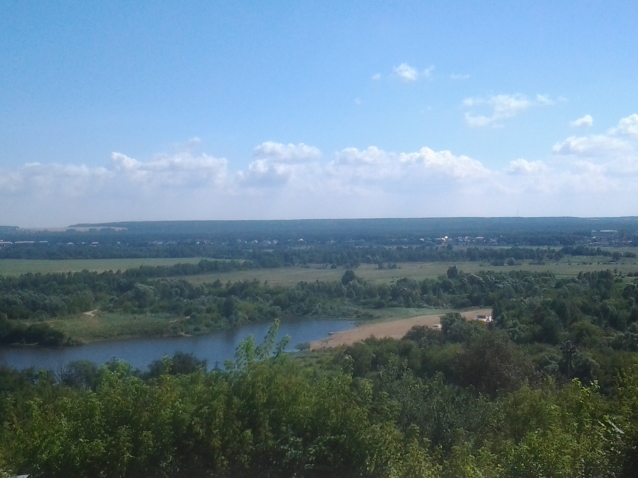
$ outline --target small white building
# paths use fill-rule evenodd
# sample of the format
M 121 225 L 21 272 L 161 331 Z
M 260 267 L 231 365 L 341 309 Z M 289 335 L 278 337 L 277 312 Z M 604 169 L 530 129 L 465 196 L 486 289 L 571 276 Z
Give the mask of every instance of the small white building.
M 475 317 L 474 321 L 475 320 L 482 322 L 488 323 L 492 322 L 492 317 L 491 315 L 479 314 Z

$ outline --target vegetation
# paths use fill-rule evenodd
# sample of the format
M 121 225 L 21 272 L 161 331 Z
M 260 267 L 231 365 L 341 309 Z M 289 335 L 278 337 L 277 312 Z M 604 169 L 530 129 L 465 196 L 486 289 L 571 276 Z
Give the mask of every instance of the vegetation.
M 78 361 L 57 375 L 48 372 L 0 370 L 1 421 L 0 434 L 0 462 L 4 471 L 46 477 L 259 476 L 426 477 L 536 477 L 633 477 L 638 439 L 638 367 L 627 362 L 605 391 L 595 381 L 583 382 L 559 371 L 547 373 L 522 346 L 514 344 L 503 331 L 467 322 L 452 314 L 445 317 L 443 331 L 415 328 L 402 340 L 372 340 L 336 351 L 324 366 L 310 368 L 282 353 L 284 344 L 274 345 L 276 324 L 260 347 L 250 338 L 238 348 L 235 359 L 222 370 L 205 371 L 205 364 L 183 353 L 156 362 L 143 374 L 118 361 L 99 366 Z
M 106 332 L 94 331 L 84 336 L 65 336 L 59 332 L 76 328 L 79 333 L 84 328 L 76 319 L 86 313 L 91 319 L 90 324 L 101 323 L 111 329 L 111 336 L 144 334 L 159 335 L 174 335 L 182 333 L 202 333 L 243 324 L 302 317 L 374 317 L 373 312 L 388 308 L 461 308 L 493 306 L 499 322 L 518 343 L 542 342 L 554 344 L 569 336 L 580 342 L 583 335 L 592 334 L 602 340 L 615 340 L 614 346 L 627 349 L 633 341 L 631 324 L 636 321 L 638 311 L 631 277 L 608 271 L 582 273 L 569 279 L 557 278 L 553 273 L 520 271 L 463 273 L 452 265 L 446 274 L 435 279 L 401 279 L 389 284 L 366 281 L 348 269 L 337 282 L 300 282 L 293 287 L 263 284 L 256 280 L 194 284 L 178 277 L 209 271 L 247 267 L 244 262 L 203 260 L 196 264 L 178 264 L 171 266 L 145 266 L 120 272 L 82 272 L 63 274 L 26 274 L 22 276 L 0 278 L 0 343 L 38 343 L 42 345 L 61 344 L 80 339 L 104 338 Z
M 0 277 L 0 343 L 71 344 L 81 333 L 100 339 L 105 331 L 88 330 L 90 324 L 108 324 L 115 334 L 163 334 L 198 333 L 261 321 L 275 322 L 262 345 L 248 338 L 223 369 L 210 370 L 205 362 L 182 353 L 156 361 L 143 372 L 116 360 L 100 366 L 83 360 L 56 372 L 0 368 L 0 475 L 28 473 L 35 477 L 319 477 L 493 477 L 497 478 L 634 477 L 638 462 L 638 281 L 632 249 L 605 249 L 577 243 L 578 234 L 546 233 L 543 247 L 460 247 L 450 244 L 397 244 L 395 236 L 370 229 L 378 244 L 348 243 L 296 245 L 181 243 L 158 245 L 156 258 L 179 254 L 218 258 L 179 263 L 155 264 L 118 271 L 82 271 Z M 317 353 L 300 343 L 298 355 L 283 354 L 285 343 L 275 344 L 277 321 L 297 317 L 366 317 L 399 315 L 406 310 L 457 310 L 470 307 L 492 307 L 494 322 L 468 321 L 455 312 L 441 316 L 441 330 L 415 326 L 402 340 L 374 339 Z M 268 270 L 287 270 L 320 263 L 332 274 L 322 281 L 300 280 L 293 284 L 246 280 L 193 280 Z M 400 265 L 435 263 L 438 273 L 383 281 L 367 280 L 369 270 L 401 275 Z M 565 274 L 538 265 L 548 263 L 566 265 L 575 258 L 581 263 L 597 261 L 608 270 L 577 269 Z M 112 250 L 152 252 L 145 238 L 136 246 L 110 244 Z M 519 236 L 521 243 L 541 238 L 528 231 Z M 490 268 L 462 265 L 493 264 Z

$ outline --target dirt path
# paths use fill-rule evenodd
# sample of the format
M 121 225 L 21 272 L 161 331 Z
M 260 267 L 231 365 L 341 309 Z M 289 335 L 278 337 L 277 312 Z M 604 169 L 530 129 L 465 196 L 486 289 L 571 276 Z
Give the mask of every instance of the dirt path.
M 426 315 L 384 322 L 362 325 L 349 330 L 335 333 L 324 339 L 316 341 L 310 343 L 310 350 L 318 350 L 324 348 L 328 348 L 351 344 L 365 339 L 372 336 L 379 338 L 384 338 L 389 337 L 399 339 L 403 337 L 412 327 L 417 325 L 430 327 L 440 323 L 440 316 L 444 314 L 437 314 L 435 315 Z M 473 319 L 478 315 L 492 315 L 491 309 L 482 309 L 462 312 L 463 316 L 469 319 Z

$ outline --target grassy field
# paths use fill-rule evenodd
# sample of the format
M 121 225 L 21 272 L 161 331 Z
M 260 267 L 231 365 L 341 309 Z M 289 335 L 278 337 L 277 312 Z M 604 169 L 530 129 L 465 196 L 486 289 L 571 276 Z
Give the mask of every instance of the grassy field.
M 450 266 L 455 265 L 464 272 L 473 273 L 484 270 L 504 271 L 517 270 L 540 271 L 550 271 L 560 276 L 573 276 L 581 272 L 611 269 L 616 269 L 624 273 L 638 272 L 638 258 L 623 258 L 618 262 L 611 262 L 610 257 L 596 256 L 565 259 L 555 262 L 538 265 L 525 261 L 514 266 L 494 266 L 488 263 L 472 262 L 400 263 L 398 269 L 378 269 L 376 265 L 364 264 L 356 269 L 356 274 L 366 280 L 377 283 L 388 283 L 401 278 L 421 279 L 426 278 L 435 278 L 445 273 Z M 203 258 L 152 258 L 150 259 L 113 259 L 37 260 L 0 259 L 0 275 L 9 275 L 13 276 L 28 273 L 73 272 L 85 270 L 100 272 L 122 270 L 142 266 L 171 265 L 179 263 L 198 263 Z M 299 282 L 330 281 L 339 280 L 344 272 L 344 268 L 330 269 L 322 265 L 312 265 L 307 267 L 293 267 L 273 269 L 263 269 L 227 272 L 186 277 L 186 279 L 196 284 L 218 280 L 225 282 L 230 281 L 257 279 L 261 282 L 267 281 L 271 284 L 290 286 L 295 285 Z
M 550 271 L 561 277 L 567 277 L 574 276 L 581 272 L 616 269 L 624 274 L 638 271 L 638 259 L 624 258 L 617 262 L 611 262 L 608 257 L 585 257 L 578 260 L 564 260 L 557 262 L 538 265 L 525 261 L 514 266 L 494 266 L 488 263 L 472 262 L 401 263 L 398 269 L 378 269 L 376 265 L 364 264 L 355 270 L 356 275 L 368 281 L 375 283 L 388 283 L 401 278 L 421 279 L 426 278 L 435 278 L 446 273 L 449 267 L 455 265 L 460 270 L 467 273 L 472 273 L 489 270 L 507 272 L 512 270 L 541 271 Z M 275 285 L 292 286 L 301 281 L 312 282 L 317 281 L 330 281 L 339 280 L 344 272 L 344 268 L 330 269 L 319 265 L 306 267 L 294 267 L 275 269 L 264 269 L 228 272 L 205 275 L 190 276 L 185 279 L 197 284 L 214 281 L 218 279 L 223 282 L 255 279 Z
M 163 265 L 168 266 L 180 263 L 197 263 L 203 258 L 142 258 L 140 259 L 80 259 L 58 260 L 37 260 L 15 259 L 0 259 L 0 275 L 5 275 L 14 276 L 29 273 L 37 273 L 76 272 L 84 270 L 102 272 L 110 270 L 115 271 L 138 267 L 143 265 L 150 266 L 156 266 Z
M 168 316 L 146 315 L 126 315 L 97 311 L 94 315 L 78 314 L 49 321 L 49 325 L 75 339 L 85 343 L 119 338 L 138 337 L 150 337 L 172 335 L 171 324 L 174 320 L 180 320 Z

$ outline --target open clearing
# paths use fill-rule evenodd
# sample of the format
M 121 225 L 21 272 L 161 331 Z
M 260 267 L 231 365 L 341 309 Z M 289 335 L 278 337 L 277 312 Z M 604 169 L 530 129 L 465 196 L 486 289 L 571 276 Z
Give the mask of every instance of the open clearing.
M 352 329 L 335 333 L 324 339 L 310 343 L 310 350 L 319 350 L 325 348 L 329 348 L 352 344 L 366 339 L 370 337 L 383 338 L 390 338 L 401 339 L 413 326 L 426 326 L 430 327 L 439 323 L 441 314 L 435 314 L 433 315 L 423 315 L 409 318 L 376 323 L 371 323 L 359 326 Z M 481 309 L 462 312 L 463 316 L 469 319 L 474 318 L 480 314 L 492 315 L 492 309 Z
M 174 317 L 167 315 L 156 315 L 144 314 L 140 315 L 108 313 L 97 310 L 51 320 L 47 322 L 51 327 L 83 343 L 121 338 L 138 337 L 156 337 L 172 335 L 171 326 Z
M 595 257 L 565 258 L 557 262 L 550 262 L 539 265 L 524 261 L 512 266 L 495 266 L 487 262 L 443 262 L 399 263 L 397 269 L 379 269 L 373 264 L 363 264 L 354 270 L 356 275 L 373 283 L 389 283 L 402 278 L 416 279 L 435 278 L 446 273 L 447 269 L 453 265 L 463 272 L 472 273 L 484 271 L 508 272 L 514 270 L 520 270 L 540 272 L 545 271 L 553 272 L 558 276 L 567 277 L 576 275 L 581 272 L 615 269 L 625 274 L 629 272 L 638 272 L 638 258 L 623 258 L 617 262 L 612 262 L 609 257 Z M 197 263 L 204 258 L 165 258 L 42 260 L 0 259 L 0 275 L 15 276 L 26 273 L 76 272 L 86 270 L 98 272 L 123 270 L 143 266 L 168 266 L 180 263 Z M 341 280 L 345 268 L 331 269 L 325 265 L 314 265 L 267 269 L 246 270 L 179 277 L 195 284 L 212 282 L 218 279 L 222 282 L 257 279 L 262 283 L 266 281 L 272 285 L 293 286 L 300 282 L 329 281 Z
M 0 259 L 0 275 L 16 276 L 27 273 L 44 273 L 77 272 L 85 270 L 98 272 L 124 270 L 131 268 L 136 268 L 142 266 L 170 266 L 179 263 L 197 263 L 203 258 L 139 258 L 135 259 L 75 259 L 53 260 L 4 259 Z
M 520 270 L 537 272 L 546 271 L 553 272 L 558 276 L 567 277 L 574 276 L 582 272 L 616 269 L 624 274 L 638 271 L 638 260 L 633 258 L 624 258 L 617 262 L 611 262 L 609 257 L 586 257 L 581 260 L 566 260 L 538 265 L 526 261 L 513 266 L 495 266 L 485 262 L 437 262 L 415 263 L 399 263 L 397 269 L 378 269 L 376 265 L 370 264 L 363 264 L 354 270 L 356 275 L 372 283 L 388 283 L 403 278 L 415 279 L 434 278 L 445 274 L 449 267 L 454 265 L 460 270 L 467 273 L 473 273 L 484 271 L 508 272 L 514 270 Z M 293 286 L 302 281 L 308 282 L 321 281 L 333 281 L 340 280 L 345 270 L 344 268 L 332 269 L 328 268 L 323 265 L 311 265 L 304 267 L 292 267 L 272 269 L 260 269 L 217 273 L 184 277 L 190 282 L 197 284 L 214 281 L 218 279 L 223 282 L 256 279 L 263 283 L 267 281 L 271 285 Z

